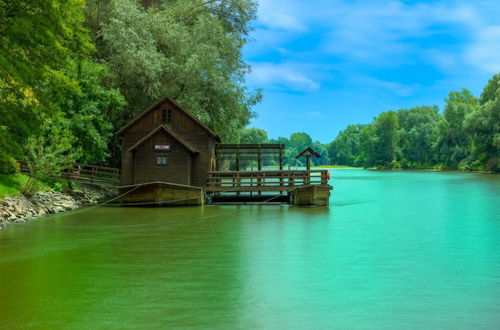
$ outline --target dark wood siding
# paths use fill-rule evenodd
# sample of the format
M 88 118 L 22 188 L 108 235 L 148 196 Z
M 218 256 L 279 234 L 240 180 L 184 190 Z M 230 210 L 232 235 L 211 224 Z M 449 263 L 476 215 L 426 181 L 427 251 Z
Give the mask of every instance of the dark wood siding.
M 139 147 L 134 153 L 134 164 L 135 174 L 134 183 L 142 183 L 158 181 L 190 185 L 191 181 L 190 179 L 191 175 L 190 171 L 192 155 L 189 151 L 172 137 L 163 131 L 160 131 L 150 139 Z M 160 152 L 154 151 L 154 144 L 170 144 L 171 150 L 167 152 Z M 167 166 L 157 165 L 157 156 L 166 156 L 168 161 Z

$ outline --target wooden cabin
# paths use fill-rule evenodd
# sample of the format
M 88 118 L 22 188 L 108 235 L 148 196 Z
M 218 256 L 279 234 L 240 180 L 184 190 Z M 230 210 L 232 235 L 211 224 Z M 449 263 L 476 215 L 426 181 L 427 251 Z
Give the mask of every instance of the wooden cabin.
M 117 134 L 121 137 L 122 142 L 121 177 L 121 185 L 126 186 L 152 182 L 162 182 L 199 187 L 204 187 L 206 184 L 208 172 L 214 168 L 215 158 L 215 145 L 221 141 L 220 137 L 187 111 L 168 97 L 164 97 L 119 130 Z

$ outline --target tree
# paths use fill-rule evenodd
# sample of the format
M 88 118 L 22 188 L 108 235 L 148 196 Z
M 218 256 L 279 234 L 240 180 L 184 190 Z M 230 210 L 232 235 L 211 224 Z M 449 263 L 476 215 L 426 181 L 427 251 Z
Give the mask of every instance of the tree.
M 482 164 L 489 169 L 496 172 L 500 171 L 500 166 L 499 162 L 500 154 L 500 75 L 498 74 L 493 76 L 484 89 L 479 100 L 479 106 L 473 111 L 467 114 L 465 118 L 465 128 L 473 136 L 474 146 L 474 157 L 478 163 Z
M 23 194 L 28 195 L 32 193 L 36 183 L 41 180 L 46 179 L 52 176 L 58 176 L 62 170 L 71 167 L 78 156 L 80 150 L 74 148 L 75 139 L 71 133 L 66 127 L 64 118 L 58 118 L 54 120 L 48 120 L 44 122 L 39 133 L 32 135 L 27 141 L 25 152 L 23 159 L 30 173 L 30 177 L 27 182 L 23 190 Z
M 261 129 L 257 128 L 244 128 L 240 134 L 240 143 L 251 144 L 259 144 L 268 143 L 269 139 L 267 135 L 267 132 Z
M 30 135 L 38 131 L 46 117 L 55 116 L 58 110 L 54 103 L 59 94 L 48 93 L 46 86 L 52 86 L 54 92 L 61 88 L 70 88 L 75 82 L 66 75 L 65 69 L 69 59 L 88 55 L 92 49 L 89 37 L 83 25 L 83 8 L 86 3 L 82 0 L 0 0 L 0 78 L 0 154 L 20 157 L 23 152 L 22 147 Z
M 344 130 L 340 131 L 337 137 L 329 144 L 328 148 L 328 152 L 329 158 L 332 164 L 341 165 L 360 166 L 359 162 L 360 148 L 360 133 L 364 126 L 365 125 L 351 125 L 347 126 Z
M 433 148 L 436 152 L 436 161 L 443 164 L 448 168 L 455 169 L 471 155 L 473 146 L 471 135 L 466 131 L 464 126 L 465 122 L 465 117 L 476 109 L 478 105 L 477 99 L 467 89 L 463 89 L 459 92 L 450 92 L 449 96 L 446 100 L 446 105 L 442 116 L 437 127 L 437 134 L 436 141 Z
M 398 118 L 399 128 L 398 133 L 397 152 L 399 152 L 398 159 L 405 166 L 413 167 L 428 166 L 432 161 L 432 149 L 436 138 L 437 124 L 439 120 L 439 107 L 422 106 L 409 109 L 400 110 L 396 112 Z
M 113 78 L 113 86 L 121 90 L 129 105 L 120 122 L 122 124 L 130 119 L 150 104 L 166 94 L 192 113 L 228 141 L 237 140 L 239 130 L 246 126 L 254 115 L 250 108 L 261 99 L 261 91 L 249 92 L 244 86 L 245 76 L 251 68 L 243 62 L 241 51 L 248 37 L 249 22 L 255 18 L 256 4 L 250 0 L 206 1 L 199 0 L 165 1 L 111 0 L 107 2 L 96 0 L 89 0 L 87 9 L 88 25 L 92 32 L 93 38 L 98 50 L 98 56 L 107 63 Z
M 374 165 L 385 167 L 391 167 L 396 152 L 398 128 L 399 127 L 398 118 L 394 111 L 390 111 L 380 114 L 375 120 L 373 133 L 375 137 L 372 142 L 371 148 L 367 151 L 371 154 L 371 158 L 374 162 Z
M 118 144 L 112 145 L 111 141 L 115 131 L 120 127 L 116 125 L 126 104 L 124 99 L 119 90 L 105 87 L 103 82 L 107 77 L 106 67 L 90 60 L 74 61 L 67 70 L 67 75 L 76 81 L 76 88 L 64 90 L 63 96 L 57 101 L 57 105 L 62 111 L 71 134 L 76 138 L 74 147 L 86 151 L 80 155 L 78 160 L 83 163 L 100 164 L 108 160 L 111 153 L 118 153 Z M 110 163 L 115 166 L 119 166 L 119 163 Z

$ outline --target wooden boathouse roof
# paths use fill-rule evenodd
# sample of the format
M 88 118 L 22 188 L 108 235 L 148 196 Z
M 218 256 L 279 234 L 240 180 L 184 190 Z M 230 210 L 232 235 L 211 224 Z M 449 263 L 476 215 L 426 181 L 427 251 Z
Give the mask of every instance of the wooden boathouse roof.
M 143 117 L 150 112 L 162 104 L 167 101 L 174 105 L 176 108 L 184 113 L 204 129 L 211 135 L 214 137 L 217 142 L 221 143 L 221 138 L 207 126 L 188 111 L 183 108 L 178 104 L 174 100 L 167 96 L 166 96 L 161 99 L 152 105 L 147 109 L 127 124 L 118 130 L 117 134 L 122 135 L 132 126 Z
M 171 136 L 187 149 L 189 151 L 194 154 L 196 154 L 200 152 L 197 150 L 184 140 L 171 129 L 166 125 L 160 125 L 154 130 L 148 134 L 127 150 L 130 152 L 134 151 L 160 131 L 164 131 Z
M 298 155 L 295 158 L 297 159 L 301 157 L 309 157 L 313 156 L 314 157 L 321 158 L 321 155 L 313 149 L 310 147 L 309 147 L 304 150 Z

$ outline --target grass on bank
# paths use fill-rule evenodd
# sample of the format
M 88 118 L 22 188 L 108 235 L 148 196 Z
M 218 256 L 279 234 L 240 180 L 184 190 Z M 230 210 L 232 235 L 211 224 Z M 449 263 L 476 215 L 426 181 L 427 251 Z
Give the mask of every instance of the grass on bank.
M 340 169 L 357 169 L 360 167 L 356 167 L 345 165 L 320 165 L 318 166 L 311 166 L 311 168 L 323 168 Z
M 18 196 L 21 192 L 25 186 L 29 178 L 29 176 L 25 174 L 0 174 L 0 198 L 8 196 Z M 48 179 L 50 180 L 39 181 L 37 182 L 34 191 L 49 191 L 53 190 L 57 191 L 61 191 L 67 186 L 67 182 L 64 180 Z

